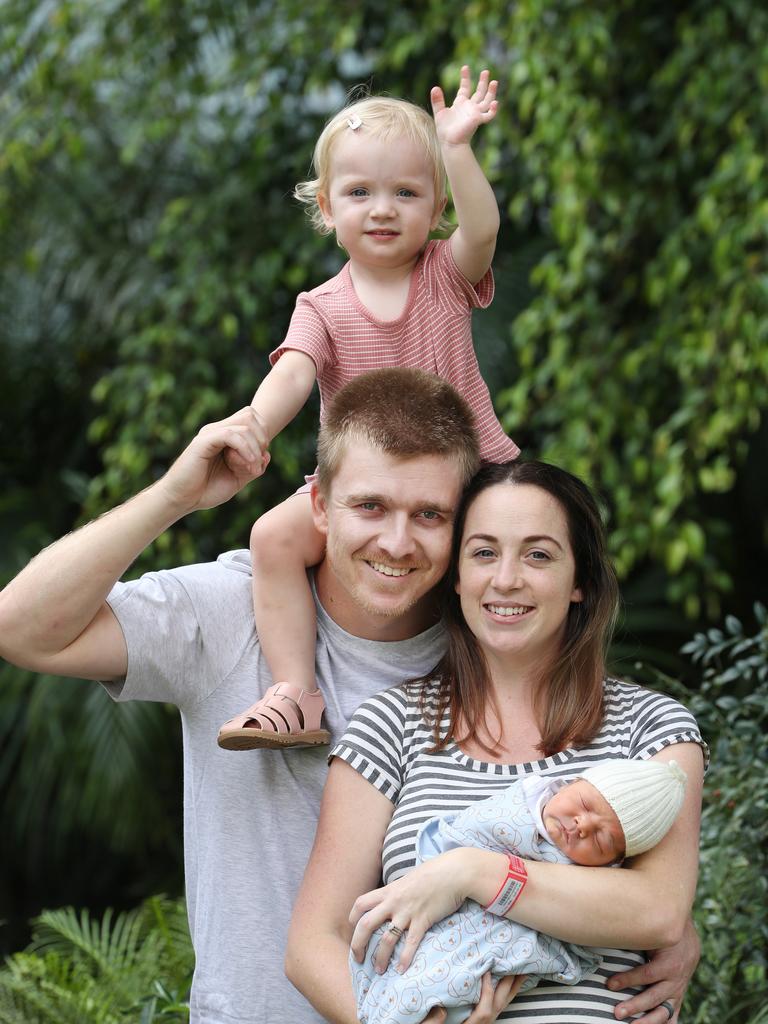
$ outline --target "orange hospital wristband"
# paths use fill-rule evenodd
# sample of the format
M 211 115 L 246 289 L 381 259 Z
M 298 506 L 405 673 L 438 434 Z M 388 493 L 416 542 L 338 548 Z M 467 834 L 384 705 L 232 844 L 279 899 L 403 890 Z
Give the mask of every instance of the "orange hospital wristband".
M 484 909 L 499 916 L 505 916 L 520 896 L 527 881 L 527 871 L 523 860 L 516 856 L 508 854 L 508 872 L 493 900 Z

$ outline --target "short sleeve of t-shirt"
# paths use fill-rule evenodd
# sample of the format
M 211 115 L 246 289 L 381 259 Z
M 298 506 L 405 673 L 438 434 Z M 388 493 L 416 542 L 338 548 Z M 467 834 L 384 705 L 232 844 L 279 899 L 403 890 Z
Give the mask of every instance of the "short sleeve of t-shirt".
M 695 743 L 702 747 L 706 768 L 709 754 L 707 746 L 702 737 L 696 719 L 685 706 L 666 694 L 637 687 L 626 687 L 627 701 L 632 707 L 627 709 L 630 718 L 628 751 L 623 755 L 632 759 L 649 759 L 666 747 L 678 743 Z
M 103 683 L 115 700 L 145 700 L 167 702 L 186 710 L 212 692 L 242 656 L 244 644 L 255 640 L 250 594 L 251 582 L 248 551 L 224 554 L 217 562 L 146 574 L 136 581 L 116 584 L 107 599 L 124 634 L 128 655 L 128 670 L 124 681 Z
M 422 273 L 427 289 L 437 303 L 458 314 L 475 308 L 486 309 L 490 304 L 494 295 L 494 282 L 492 270 L 489 268 L 481 280 L 475 286 L 463 275 L 455 263 L 450 240 L 429 243 L 423 257 Z
M 318 376 L 322 375 L 327 366 L 331 365 L 335 360 L 329 327 L 308 292 L 303 292 L 298 295 L 295 307 L 284 342 L 269 355 L 270 364 L 274 366 L 284 353 L 289 350 L 299 351 L 309 356 L 315 364 Z
M 403 782 L 403 768 L 404 744 L 408 714 L 408 703 L 403 689 L 398 687 L 380 693 L 362 703 L 353 716 L 344 735 L 334 748 L 329 758 L 338 757 L 344 760 L 392 802 L 396 802 Z

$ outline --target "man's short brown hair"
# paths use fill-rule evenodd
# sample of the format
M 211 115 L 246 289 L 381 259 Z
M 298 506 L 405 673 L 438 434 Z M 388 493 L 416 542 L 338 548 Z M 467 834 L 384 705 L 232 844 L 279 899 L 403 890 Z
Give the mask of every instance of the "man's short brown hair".
M 363 373 L 339 390 L 329 405 L 325 419 L 319 431 L 317 454 L 319 488 L 327 494 L 348 442 L 360 440 L 368 442 L 386 454 L 405 459 L 429 455 L 439 455 L 455 461 L 460 469 L 462 486 L 466 485 L 480 465 L 479 448 L 472 410 L 453 387 L 441 378 L 421 370 L 405 368 L 386 368 Z

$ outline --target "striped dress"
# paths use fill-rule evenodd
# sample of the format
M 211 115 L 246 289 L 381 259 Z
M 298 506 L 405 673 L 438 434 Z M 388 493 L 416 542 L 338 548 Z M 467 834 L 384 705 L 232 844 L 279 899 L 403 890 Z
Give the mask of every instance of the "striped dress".
M 502 463 L 516 458 L 520 449 L 504 432 L 495 415 L 488 388 L 481 376 L 472 342 L 471 317 L 473 309 L 488 307 L 495 291 L 490 269 L 475 287 L 457 269 L 448 240 L 428 242 L 411 275 L 410 289 L 404 310 L 396 320 L 380 321 L 362 304 L 355 293 L 348 263 L 336 276 L 313 290 L 299 295 L 285 340 L 269 357 L 273 366 L 286 350 L 302 351 L 315 362 L 321 401 L 321 423 L 328 404 L 339 389 L 360 374 L 385 367 L 417 368 L 439 375 L 457 390 L 473 410 L 483 460 Z
M 586 748 L 571 748 L 535 762 L 512 765 L 478 761 L 466 755 L 453 742 L 438 753 L 430 753 L 432 733 L 420 714 L 418 688 L 406 684 L 380 693 L 362 704 L 331 754 L 345 761 L 394 803 L 393 814 L 384 840 L 382 877 L 385 884 L 392 882 L 415 865 L 416 834 L 423 823 L 434 815 L 456 811 L 487 797 L 528 773 L 577 775 L 591 765 L 610 758 L 649 758 L 671 744 L 694 742 L 706 749 L 695 720 L 686 708 L 668 696 L 614 679 L 605 679 L 604 722 L 597 736 Z M 638 951 L 597 949 L 603 959 L 598 969 L 577 985 L 542 984 L 518 996 L 498 1019 L 536 1024 L 593 1024 L 597 1021 L 614 1021 L 614 1006 L 638 990 L 629 988 L 614 993 L 604 985 L 608 976 L 644 962 Z M 433 682 L 427 692 L 427 708 L 434 707 L 438 688 Z

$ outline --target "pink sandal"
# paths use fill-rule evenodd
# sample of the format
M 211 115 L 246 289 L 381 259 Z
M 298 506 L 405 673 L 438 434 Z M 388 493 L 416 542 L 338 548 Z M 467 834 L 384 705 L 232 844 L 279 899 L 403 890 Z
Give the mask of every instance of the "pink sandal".
M 320 726 L 325 703 L 320 691 L 310 692 L 291 684 L 282 682 L 274 685 L 267 689 L 262 698 L 242 713 L 225 723 L 219 731 L 217 741 L 220 747 L 230 750 L 241 750 L 261 748 L 277 749 L 291 747 L 302 747 L 329 744 L 331 734 Z M 252 727 L 245 726 L 250 720 L 257 724 Z

